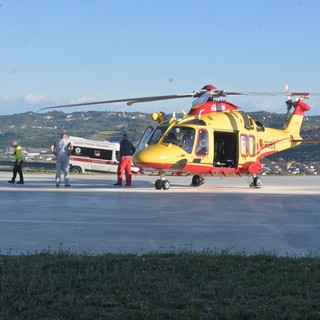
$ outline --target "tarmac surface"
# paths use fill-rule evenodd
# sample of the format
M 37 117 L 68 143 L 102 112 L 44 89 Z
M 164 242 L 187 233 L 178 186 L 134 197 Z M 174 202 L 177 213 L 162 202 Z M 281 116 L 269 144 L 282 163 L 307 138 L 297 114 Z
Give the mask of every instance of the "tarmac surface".
M 6 183 L 11 177 L 11 172 L 0 172 L 1 209 L 0 214 L 0 254 L 31 254 L 47 250 L 55 252 L 61 249 L 81 254 L 126 253 L 144 254 L 142 253 L 190 250 L 196 251 L 211 250 L 218 252 L 241 252 L 253 254 L 263 251 L 271 252 L 280 255 L 320 255 L 320 176 L 284 176 L 262 177 L 263 187 L 258 189 L 249 187 L 249 179 L 245 177 L 232 177 L 228 178 L 208 177 L 205 184 L 199 187 L 190 187 L 191 177 L 168 176 L 171 186 L 169 190 L 155 190 L 154 183 L 157 178 L 144 175 L 134 176 L 132 188 L 112 186 L 116 179 L 115 175 L 84 174 L 71 176 L 71 188 L 55 187 L 53 174 L 25 174 L 25 185 L 13 185 Z

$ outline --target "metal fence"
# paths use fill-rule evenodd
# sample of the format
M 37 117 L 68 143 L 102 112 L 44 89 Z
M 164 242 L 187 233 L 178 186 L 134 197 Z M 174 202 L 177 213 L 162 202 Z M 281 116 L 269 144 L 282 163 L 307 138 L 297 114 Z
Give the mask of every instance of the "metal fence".
M 49 170 L 54 170 L 55 168 L 55 162 L 44 162 L 28 161 L 24 161 L 23 163 L 23 167 L 26 168 L 35 168 Z M 0 161 L 0 167 L 13 167 L 14 163 L 14 161 Z

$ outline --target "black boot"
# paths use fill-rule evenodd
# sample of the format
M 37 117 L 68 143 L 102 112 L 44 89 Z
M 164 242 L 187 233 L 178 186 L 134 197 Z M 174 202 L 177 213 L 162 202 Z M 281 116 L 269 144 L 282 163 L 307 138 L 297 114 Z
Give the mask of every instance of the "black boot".
M 9 180 L 8 183 L 10 183 L 14 184 L 15 182 L 15 180 L 11 179 L 13 180 Z
M 24 184 L 24 182 L 25 181 L 21 180 L 16 183 L 18 184 Z

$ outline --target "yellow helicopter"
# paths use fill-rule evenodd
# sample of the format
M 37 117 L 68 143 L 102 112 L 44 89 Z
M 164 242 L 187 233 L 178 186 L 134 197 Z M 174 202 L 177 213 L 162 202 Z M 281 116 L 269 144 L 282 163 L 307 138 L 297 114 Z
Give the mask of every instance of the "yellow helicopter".
M 312 109 L 303 101 L 310 95 L 320 95 L 319 93 L 296 92 L 290 93 L 286 84 L 286 93 L 276 92 L 228 92 L 224 90 L 218 90 L 214 85 L 206 85 L 201 90 L 188 94 L 169 95 L 135 98 L 111 100 L 47 107 L 40 110 L 110 103 L 126 102 L 129 106 L 135 103 L 182 98 L 194 98 L 191 109 L 188 113 L 184 112 L 182 117 L 178 118 L 174 115 L 168 120 L 163 112 L 153 112 L 152 119 L 158 123 L 154 128 L 149 126 L 143 134 L 133 158 L 133 163 L 142 170 L 157 174 L 159 178 L 155 181 L 155 188 L 167 190 L 171 187 L 166 175 L 193 175 L 191 184 L 196 187 L 205 183 L 205 176 L 226 175 L 248 175 L 252 177 L 250 187 L 260 188 L 263 180 L 258 176 L 262 171 L 261 159 L 272 154 L 300 145 L 303 140 L 300 135 L 300 131 L 305 111 Z M 228 95 L 286 95 L 288 98 L 286 102 L 287 112 L 283 129 L 268 128 L 245 113 L 237 106 L 223 99 Z M 299 98 L 293 100 L 294 95 Z

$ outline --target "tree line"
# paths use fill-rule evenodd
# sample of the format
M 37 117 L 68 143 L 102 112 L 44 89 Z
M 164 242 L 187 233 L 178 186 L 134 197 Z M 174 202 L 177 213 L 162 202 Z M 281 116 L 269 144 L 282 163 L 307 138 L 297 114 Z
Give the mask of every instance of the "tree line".
M 91 139 L 98 140 L 119 141 L 124 132 L 128 133 L 134 144 L 138 143 L 146 127 L 154 124 L 149 113 L 132 112 L 134 113 L 95 111 L 65 113 L 61 111 L 50 111 L 52 112 L 42 113 L 29 112 L 4 116 L 0 116 L 0 147 L 2 151 L 8 149 L 11 140 L 15 139 L 25 148 L 47 148 L 60 134 L 62 130 L 66 130 L 70 135 Z M 284 151 L 273 156 L 275 158 L 281 158 L 285 160 L 308 161 L 320 161 L 319 144 L 315 143 L 303 144 L 298 147 Z M 263 112 L 256 112 L 248 113 L 252 118 L 262 123 L 267 127 L 282 128 L 284 121 L 285 114 L 275 114 L 262 111 Z M 320 139 L 320 116 L 307 116 L 304 120 L 301 132 L 302 137 L 308 139 Z

